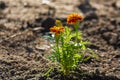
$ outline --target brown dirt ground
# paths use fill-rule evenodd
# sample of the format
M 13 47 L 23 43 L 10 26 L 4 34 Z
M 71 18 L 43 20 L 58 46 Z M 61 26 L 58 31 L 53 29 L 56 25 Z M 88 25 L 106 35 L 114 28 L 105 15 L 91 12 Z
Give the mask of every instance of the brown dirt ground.
M 66 19 L 67 15 L 74 12 L 79 13 L 83 13 L 85 17 L 84 21 L 81 24 L 80 30 L 82 30 L 84 39 L 88 40 L 92 43 L 89 47 L 95 51 L 98 54 L 99 58 L 98 60 L 92 59 L 90 61 L 80 64 L 81 68 L 86 71 L 91 73 L 92 75 L 87 78 L 82 79 L 85 80 L 120 80 L 120 13 L 120 1 L 118 0 L 92 0 L 88 3 L 83 0 L 49 0 L 49 2 L 43 4 L 43 0 L 0 0 L 0 80 L 64 80 L 59 75 L 46 78 L 42 77 L 46 70 L 48 70 L 51 65 L 48 59 L 44 57 L 51 52 L 50 45 L 49 41 L 41 37 L 47 34 L 44 33 L 49 32 L 49 28 L 54 25 L 54 23 L 55 19 L 59 19 L 63 21 L 64 24 L 66 24 Z M 76 75 L 70 79 L 69 80 L 73 79 L 74 80 L 80 80 L 81 75 Z M 95 73 L 99 74 L 95 76 L 92 76 L 95 75 Z

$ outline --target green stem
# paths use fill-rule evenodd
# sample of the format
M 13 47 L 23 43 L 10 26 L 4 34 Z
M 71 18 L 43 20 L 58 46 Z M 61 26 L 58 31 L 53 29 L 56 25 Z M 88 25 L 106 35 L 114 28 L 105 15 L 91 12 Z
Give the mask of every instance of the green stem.
M 76 31 L 76 43 L 78 43 L 78 39 L 79 35 L 78 34 L 79 31 L 78 30 L 79 26 L 77 22 L 74 26 Z
M 60 62 L 60 58 L 59 45 L 59 36 L 55 36 L 56 44 L 57 51 L 56 49 L 57 53 L 56 56 L 57 54 L 57 58 L 58 60 L 56 61 Z

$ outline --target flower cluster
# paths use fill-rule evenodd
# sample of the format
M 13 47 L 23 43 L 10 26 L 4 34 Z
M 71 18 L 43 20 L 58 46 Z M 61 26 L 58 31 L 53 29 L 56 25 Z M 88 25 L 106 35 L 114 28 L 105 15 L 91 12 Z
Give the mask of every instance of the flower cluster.
M 60 33 L 64 31 L 64 27 L 63 26 L 57 27 L 58 26 L 54 26 L 50 28 L 50 32 L 55 33 L 55 35 L 60 35 Z
M 78 21 L 82 21 L 83 20 L 83 16 L 76 13 L 72 13 L 74 14 L 70 14 L 67 19 L 67 23 L 70 24 L 74 24 L 78 22 Z

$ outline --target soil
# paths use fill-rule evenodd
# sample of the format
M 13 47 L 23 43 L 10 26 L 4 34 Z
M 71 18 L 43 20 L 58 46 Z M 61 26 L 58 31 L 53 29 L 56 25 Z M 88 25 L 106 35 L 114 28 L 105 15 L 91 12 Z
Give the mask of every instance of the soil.
M 120 4 L 119 6 L 120 2 L 119 0 L 90 0 L 87 2 L 88 0 L 73 0 L 67 0 L 69 1 L 61 0 L 0 0 L 0 80 L 120 80 Z M 59 72 L 55 69 L 52 71 L 50 76 L 45 78 L 44 74 L 51 66 L 55 65 L 54 63 L 50 63 L 50 61 L 46 56 L 51 53 L 50 45 L 50 41 L 48 40 L 49 34 L 48 35 L 49 29 L 50 27 L 54 25 L 55 21 L 55 19 L 60 19 L 65 25 L 66 23 L 66 18 L 69 14 L 74 12 L 84 14 L 85 17 L 83 22 L 82 22 L 80 26 L 80 30 L 83 32 L 83 36 L 84 40 L 89 40 L 92 44 L 88 47 L 92 49 L 93 49 L 99 57 L 97 60 L 92 58 L 88 61 L 84 62 L 79 65 L 82 69 L 81 71 L 76 69 L 76 73 L 70 74 L 69 77 L 65 77 Z

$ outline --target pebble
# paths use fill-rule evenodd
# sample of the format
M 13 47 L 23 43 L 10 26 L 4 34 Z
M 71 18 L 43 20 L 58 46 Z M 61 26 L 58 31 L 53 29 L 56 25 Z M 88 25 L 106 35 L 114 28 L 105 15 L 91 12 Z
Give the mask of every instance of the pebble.
M 44 51 L 50 48 L 50 46 L 46 45 L 36 45 L 36 49 Z

